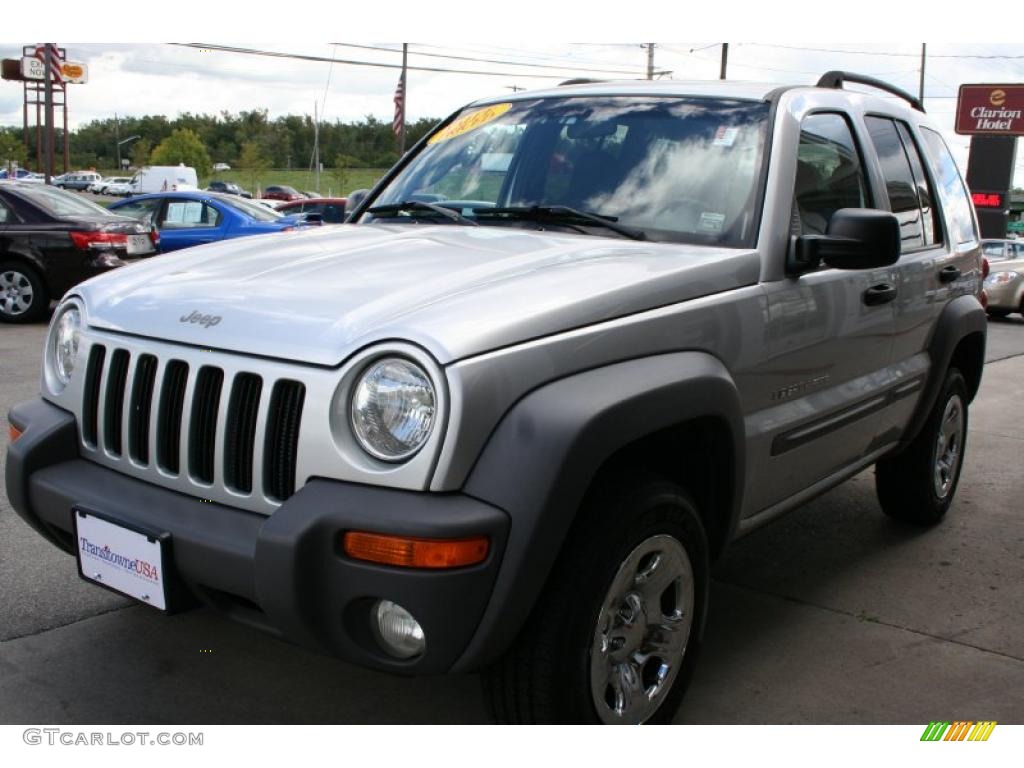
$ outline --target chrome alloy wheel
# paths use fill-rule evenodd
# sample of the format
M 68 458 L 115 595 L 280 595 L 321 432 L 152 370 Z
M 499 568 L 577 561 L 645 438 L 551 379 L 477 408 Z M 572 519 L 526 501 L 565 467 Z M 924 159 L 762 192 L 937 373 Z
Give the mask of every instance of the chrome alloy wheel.
M 655 535 L 641 542 L 619 567 L 599 613 L 591 650 L 590 677 L 593 702 L 599 717 L 605 723 L 639 724 L 653 716 L 669 692 L 682 664 L 691 631 L 695 601 L 693 568 L 687 552 L 677 539 L 668 535 Z
M 959 395 L 954 394 L 947 402 L 941 420 L 935 448 L 933 464 L 934 472 L 933 481 L 936 495 L 941 501 L 948 496 L 954 484 L 963 453 L 964 429 L 965 420 L 963 403 Z
M 0 311 L 10 316 L 21 315 L 31 307 L 34 295 L 32 285 L 26 275 L 14 270 L 7 270 L 0 273 Z

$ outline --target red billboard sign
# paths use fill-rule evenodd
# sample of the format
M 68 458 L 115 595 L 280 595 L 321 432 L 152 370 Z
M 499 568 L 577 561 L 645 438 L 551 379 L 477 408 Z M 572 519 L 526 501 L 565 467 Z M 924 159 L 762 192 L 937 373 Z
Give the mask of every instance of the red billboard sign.
M 1013 136 L 1024 135 L 1024 84 L 966 84 L 960 86 L 957 105 L 956 133 L 966 135 L 994 135 Z

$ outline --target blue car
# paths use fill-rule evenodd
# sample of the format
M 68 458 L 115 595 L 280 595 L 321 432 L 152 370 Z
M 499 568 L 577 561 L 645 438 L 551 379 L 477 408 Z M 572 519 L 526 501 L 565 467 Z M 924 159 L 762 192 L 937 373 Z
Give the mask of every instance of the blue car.
M 170 192 L 141 195 L 111 204 L 108 209 L 117 213 L 155 222 L 160 234 L 161 250 L 165 252 L 226 239 L 265 233 L 286 231 L 303 225 L 302 216 L 285 216 L 269 208 L 232 195 L 199 191 L 189 192 Z

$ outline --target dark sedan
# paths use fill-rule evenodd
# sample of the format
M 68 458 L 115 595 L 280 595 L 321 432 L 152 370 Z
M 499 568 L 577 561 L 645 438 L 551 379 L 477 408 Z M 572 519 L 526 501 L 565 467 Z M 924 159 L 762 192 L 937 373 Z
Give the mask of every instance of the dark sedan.
M 18 182 L 0 184 L 0 322 L 23 323 L 35 321 L 44 316 L 52 299 L 58 299 L 69 289 L 85 279 L 124 265 L 134 259 L 153 255 L 158 252 L 159 235 L 151 224 L 115 214 L 74 194 L 43 185 Z
M 289 215 L 294 214 L 301 214 L 306 217 L 312 214 L 321 216 L 319 221 L 324 224 L 337 224 L 344 223 L 347 202 L 347 198 L 315 198 L 282 203 L 276 206 L 276 210 L 283 214 Z
M 237 184 L 231 182 L 216 180 L 218 181 L 211 181 L 207 187 L 207 191 L 218 192 L 225 194 L 230 194 L 249 199 L 252 197 L 252 194 Z

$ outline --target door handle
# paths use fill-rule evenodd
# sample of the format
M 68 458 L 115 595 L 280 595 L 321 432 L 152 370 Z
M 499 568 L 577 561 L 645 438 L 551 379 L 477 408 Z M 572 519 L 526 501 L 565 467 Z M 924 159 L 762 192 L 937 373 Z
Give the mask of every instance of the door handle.
M 939 271 L 939 279 L 941 283 L 948 283 L 954 281 L 960 277 L 961 271 L 955 265 L 950 265 L 943 268 Z
M 895 286 L 883 283 L 878 285 L 873 286 L 865 290 L 862 296 L 863 304 L 870 306 L 875 306 L 885 304 L 894 300 L 897 294 L 897 290 Z

